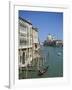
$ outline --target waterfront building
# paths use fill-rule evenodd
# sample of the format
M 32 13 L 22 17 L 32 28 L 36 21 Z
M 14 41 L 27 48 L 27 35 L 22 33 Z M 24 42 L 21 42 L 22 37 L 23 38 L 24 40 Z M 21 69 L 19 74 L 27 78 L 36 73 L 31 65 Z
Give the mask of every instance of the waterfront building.
M 63 46 L 63 41 L 61 40 L 56 40 L 56 46 Z
M 34 56 L 37 57 L 37 54 L 34 52 L 38 51 L 39 45 L 39 41 L 38 32 L 37 28 L 35 28 L 33 27 L 31 22 L 21 18 L 19 18 L 19 30 L 18 34 L 19 38 L 18 40 L 19 40 L 18 50 L 19 52 L 18 56 L 19 60 L 19 67 L 26 67 L 31 65 L 33 60 L 34 60 Z
M 39 42 L 38 29 L 34 27 L 32 27 L 33 37 L 33 59 L 36 59 L 39 55 L 38 51 L 39 51 L 40 46 Z
M 47 37 L 47 38 L 43 43 L 44 46 L 61 46 L 62 48 L 63 44 L 63 41 L 61 40 L 54 39 L 56 38 L 52 35 L 50 33 Z
M 30 63 L 32 60 L 32 23 L 27 21 L 28 20 L 25 20 L 21 18 L 19 18 L 19 30 L 18 34 L 19 38 L 19 43 L 18 48 L 19 52 L 18 57 L 19 55 L 18 59 L 19 57 L 19 67 L 26 67 L 29 63 L 30 65 Z

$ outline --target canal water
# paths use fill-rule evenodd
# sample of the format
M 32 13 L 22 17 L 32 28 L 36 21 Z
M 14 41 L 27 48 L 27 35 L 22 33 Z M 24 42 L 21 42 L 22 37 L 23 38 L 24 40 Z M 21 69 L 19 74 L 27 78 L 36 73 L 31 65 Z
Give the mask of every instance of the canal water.
M 63 75 L 63 47 L 43 47 L 43 50 L 47 58 L 46 57 L 46 61 L 45 65 L 47 66 L 48 64 L 49 67 L 47 73 L 43 75 L 45 76 L 42 77 L 62 77 Z
M 38 71 L 28 71 L 27 74 L 27 78 L 26 75 L 25 77 L 26 73 L 27 72 L 23 71 L 22 72 L 19 76 L 20 79 L 31 78 L 44 78 L 57 77 L 63 77 L 63 47 L 49 47 L 51 46 L 45 47 L 41 46 L 42 51 L 46 57 L 46 61 L 44 63 L 44 67 L 45 67 L 49 66 L 48 67 L 47 73 L 46 71 L 43 75 L 39 76 L 38 75 Z M 34 66 L 34 68 L 35 68 L 35 67 Z

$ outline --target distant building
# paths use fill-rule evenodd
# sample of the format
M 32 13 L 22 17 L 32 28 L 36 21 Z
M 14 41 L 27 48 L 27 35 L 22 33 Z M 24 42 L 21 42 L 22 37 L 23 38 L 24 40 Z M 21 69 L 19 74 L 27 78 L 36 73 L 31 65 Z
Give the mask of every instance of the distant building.
M 55 37 L 50 34 L 48 34 L 47 39 L 48 42 L 51 41 L 55 40 Z
M 63 41 L 61 40 L 56 40 L 55 37 L 50 34 L 46 37 L 48 38 L 44 41 L 43 45 L 46 46 L 63 46 Z
M 47 37 L 47 41 L 52 41 L 52 35 L 50 33 Z
M 63 41 L 61 40 L 56 40 L 56 46 L 63 46 Z

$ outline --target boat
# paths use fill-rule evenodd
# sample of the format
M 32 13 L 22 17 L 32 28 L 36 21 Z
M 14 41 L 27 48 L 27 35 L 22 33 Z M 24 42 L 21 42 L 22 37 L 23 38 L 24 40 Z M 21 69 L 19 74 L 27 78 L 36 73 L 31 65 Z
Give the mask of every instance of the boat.
M 45 72 L 46 73 L 49 67 L 49 65 L 47 66 L 45 66 L 46 62 L 46 59 L 47 57 L 44 52 L 42 48 L 42 47 L 41 45 L 39 50 L 40 58 L 41 59 L 39 59 L 37 64 L 38 76 L 42 76 Z M 49 58 L 49 54 L 48 52 L 48 56 Z
M 38 76 L 40 76 L 47 72 L 47 71 L 49 67 L 48 65 L 47 67 L 42 70 L 38 70 Z
M 57 55 L 60 56 L 61 56 L 61 52 L 58 52 Z

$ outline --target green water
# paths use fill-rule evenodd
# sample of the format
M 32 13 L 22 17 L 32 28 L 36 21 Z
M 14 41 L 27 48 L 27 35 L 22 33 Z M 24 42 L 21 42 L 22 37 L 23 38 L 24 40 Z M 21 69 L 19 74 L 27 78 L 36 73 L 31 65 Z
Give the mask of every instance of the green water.
M 49 66 L 49 67 L 46 73 L 45 72 L 42 76 L 38 76 L 38 71 L 29 71 L 28 70 L 27 75 L 26 77 L 26 73 L 23 69 L 21 73 L 19 72 L 20 73 L 19 76 L 20 79 L 31 78 L 45 78 L 49 77 L 47 78 L 54 77 L 62 77 L 63 75 L 63 48 L 61 47 L 44 47 L 42 46 L 41 48 L 43 52 L 46 57 L 46 60 L 44 64 L 44 68 L 45 66 Z M 36 67 L 33 67 L 34 70 L 36 70 Z
M 46 64 L 44 65 L 48 64 L 49 66 L 47 73 L 45 76 L 46 77 L 62 77 L 63 75 L 63 48 L 61 47 L 43 47 L 45 54 L 48 55 L 46 60 Z M 58 53 L 61 53 L 59 56 Z

